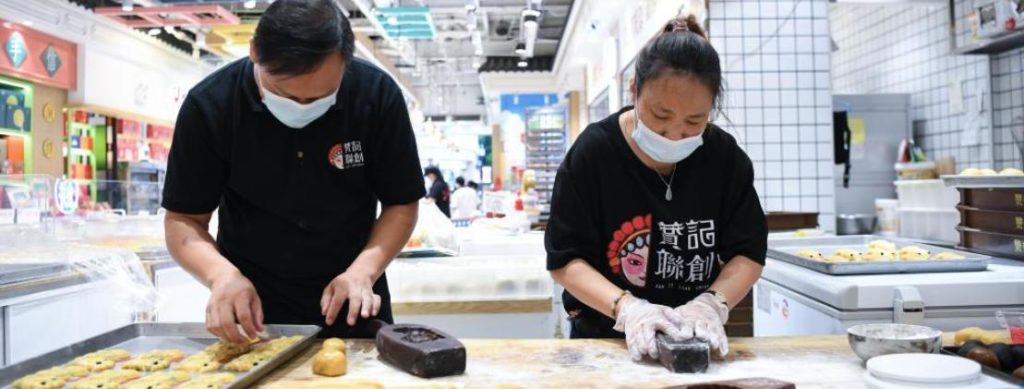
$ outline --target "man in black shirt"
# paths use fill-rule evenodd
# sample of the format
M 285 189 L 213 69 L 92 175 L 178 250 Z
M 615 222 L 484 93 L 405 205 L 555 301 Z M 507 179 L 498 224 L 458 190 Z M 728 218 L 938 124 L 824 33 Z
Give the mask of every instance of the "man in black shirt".
M 326 324 L 325 336 L 369 337 L 365 319 L 374 316 L 391 322 L 390 300 L 384 269 L 404 245 L 412 231 L 424 189 L 416 146 L 402 91 L 385 72 L 353 56 L 354 38 L 351 27 L 333 0 L 279 0 L 267 8 L 256 29 L 249 57 L 227 65 L 192 88 L 184 102 L 177 120 L 162 205 L 168 210 L 165 222 L 167 246 L 177 262 L 212 290 L 206 313 L 208 330 L 227 341 L 240 342 L 263 331 L 263 322 L 287 324 Z M 208 223 L 215 208 L 220 218 L 216 242 L 208 232 Z M 347 325 L 336 323 L 338 313 L 347 311 Z M 376 212 L 378 201 L 383 206 L 379 217 Z
M 451 192 L 439 168 L 435 166 L 430 166 L 425 169 L 425 175 L 429 188 L 427 195 L 428 200 L 434 203 L 445 216 L 451 218 L 450 205 L 450 200 Z

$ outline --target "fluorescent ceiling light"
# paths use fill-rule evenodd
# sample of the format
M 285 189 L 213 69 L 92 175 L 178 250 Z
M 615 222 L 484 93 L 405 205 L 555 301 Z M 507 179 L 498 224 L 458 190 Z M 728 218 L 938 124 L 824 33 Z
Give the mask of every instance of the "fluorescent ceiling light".
M 515 54 L 522 56 L 526 54 L 526 52 L 527 52 L 525 43 L 521 42 L 518 42 L 515 48 Z
M 156 36 L 160 34 L 161 33 L 161 29 L 159 28 L 150 28 L 147 33 L 151 36 Z
M 122 0 L 121 7 L 123 12 L 129 12 L 133 11 L 134 7 L 134 1 L 132 0 Z
M 526 59 L 522 59 L 517 63 L 518 67 L 523 68 L 529 67 L 528 66 L 529 64 L 527 60 Z
M 248 0 L 243 3 L 243 7 L 247 9 L 251 9 L 255 8 L 256 4 L 256 0 Z

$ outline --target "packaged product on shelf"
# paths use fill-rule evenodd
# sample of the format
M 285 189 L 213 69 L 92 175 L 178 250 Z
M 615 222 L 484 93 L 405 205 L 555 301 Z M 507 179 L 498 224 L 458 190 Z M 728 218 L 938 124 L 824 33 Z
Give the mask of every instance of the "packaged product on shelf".
M 442 248 L 455 251 L 459 250 L 455 234 L 455 229 L 454 225 L 434 204 L 426 203 L 422 203 L 419 208 L 419 215 L 418 220 L 411 237 L 406 246 L 408 248 Z

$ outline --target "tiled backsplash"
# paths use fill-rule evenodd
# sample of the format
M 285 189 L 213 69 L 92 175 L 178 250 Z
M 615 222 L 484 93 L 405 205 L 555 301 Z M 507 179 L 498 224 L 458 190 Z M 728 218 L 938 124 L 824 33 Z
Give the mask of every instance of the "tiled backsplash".
M 735 135 L 753 161 L 755 168 L 755 184 L 765 209 L 769 211 L 803 211 L 820 212 L 820 226 L 833 231 L 835 214 L 833 173 L 832 116 L 828 0 L 774 1 L 715 0 L 710 3 L 709 33 L 713 44 L 720 53 L 726 82 L 725 108 L 729 121 L 717 121 Z
M 1011 167 L 1020 168 L 1024 167 L 1024 163 L 1019 146 L 1024 140 L 1024 76 L 1024 48 L 993 56 L 991 65 L 993 96 L 994 103 L 993 112 L 994 133 L 993 134 L 995 167 L 999 169 Z M 1014 143 L 1014 133 L 1018 143 Z
M 970 166 L 1003 168 L 1013 164 L 1020 165 L 1020 156 L 1011 143 L 1009 131 L 1015 129 L 1024 136 L 1024 123 L 1012 124 L 1013 117 L 1021 115 L 1021 95 L 1024 89 L 1021 79 L 1021 50 L 991 58 L 983 55 L 955 55 L 951 53 L 948 6 L 944 4 L 858 4 L 840 3 L 831 6 L 831 27 L 838 49 L 833 55 L 834 66 L 831 73 L 835 94 L 911 93 L 916 140 L 932 158 L 955 157 L 961 169 Z M 961 135 L 968 121 L 964 112 L 972 107 L 979 90 L 985 102 L 982 116 L 980 146 L 963 146 Z M 954 110 L 951 104 L 951 86 L 958 82 L 963 96 L 963 110 Z M 957 11 L 962 14 L 966 2 L 957 0 Z M 959 22 L 958 27 L 962 36 L 967 26 Z

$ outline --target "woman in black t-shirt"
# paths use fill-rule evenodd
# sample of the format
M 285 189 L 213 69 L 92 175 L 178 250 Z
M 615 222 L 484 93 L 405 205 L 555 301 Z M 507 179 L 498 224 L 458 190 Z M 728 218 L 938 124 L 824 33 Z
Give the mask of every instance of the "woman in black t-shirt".
M 444 215 L 449 218 L 451 217 L 450 210 L 450 190 L 439 168 L 435 166 L 430 166 L 424 169 L 426 180 L 429 188 L 426 196 L 429 201 L 435 204 Z
M 723 327 L 730 309 L 747 295 L 761 273 L 765 258 L 767 235 L 765 217 L 753 185 L 752 163 L 730 135 L 708 121 L 721 104 L 722 78 L 719 57 L 694 18 L 673 20 L 640 51 L 631 88 L 637 108 L 629 107 L 587 128 L 573 146 L 557 173 L 545 243 L 548 254 L 548 267 L 556 281 L 565 287 L 564 305 L 572 321 L 572 338 L 596 338 L 625 337 L 630 353 L 637 361 L 645 355 L 656 357 L 655 336 L 658 331 L 679 339 L 702 338 L 723 355 L 729 350 Z

